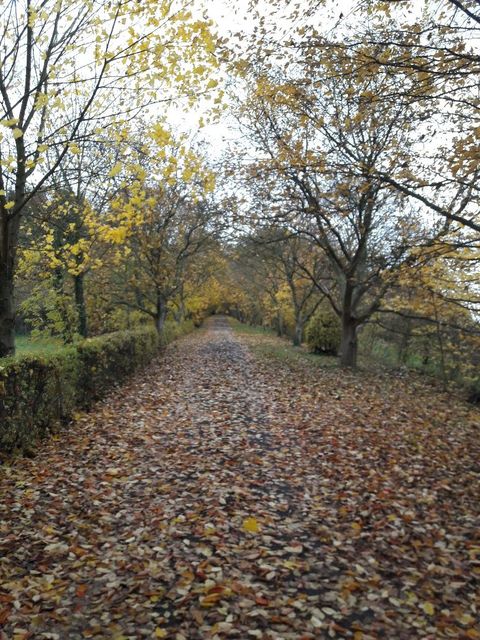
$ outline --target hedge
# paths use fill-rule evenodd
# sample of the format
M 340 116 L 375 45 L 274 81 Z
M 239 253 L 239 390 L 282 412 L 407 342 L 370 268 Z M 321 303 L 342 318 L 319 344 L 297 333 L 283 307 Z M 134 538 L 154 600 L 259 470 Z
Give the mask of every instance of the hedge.
M 9 453 L 16 451 L 31 451 L 36 441 L 45 436 L 60 423 L 66 423 L 76 408 L 87 409 L 116 384 L 124 380 L 138 368 L 147 364 L 158 351 L 158 347 L 193 329 L 190 322 L 175 327 L 171 325 L 161 341 L 153 327 L 113 333 L 83 341 L 76 346 L 64 347 L 53 355 L 35 356 L 24 356 L 20 358 L 0 360 L 0 450 Z

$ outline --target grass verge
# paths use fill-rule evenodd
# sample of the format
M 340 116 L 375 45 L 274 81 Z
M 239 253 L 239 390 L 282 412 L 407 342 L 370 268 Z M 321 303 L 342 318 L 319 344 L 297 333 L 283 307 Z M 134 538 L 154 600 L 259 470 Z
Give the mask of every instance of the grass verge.
M 308 351 L 305 346 L 297 347 L 293 346 L 287 339 L 279 337 L 271 330 L 262 327 L 246 325 L 233 318 L 229 318 L 229 324 L 235 333 L 244 337 L 250 349 L 259 356 L 277 360 L 288 364 L 303 363 L 307 362 L 316 367 L 323 368 L 330 368 L 338 366 L 338 358 L 331 356 L 325 356 L 314 354 Z

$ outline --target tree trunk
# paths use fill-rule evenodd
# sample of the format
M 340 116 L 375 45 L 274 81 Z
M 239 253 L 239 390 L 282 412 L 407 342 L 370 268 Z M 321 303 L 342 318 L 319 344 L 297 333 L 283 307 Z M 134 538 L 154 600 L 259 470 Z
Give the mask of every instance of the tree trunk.
M 293 339 L 293 345 L 295 346 L 299 346 L 302 344 L 303 332 L 304 323 L 302 318 L 298 317 L 295 324 L 295 329 Z
M 179 324 L 185 321 L 186 316 L 186 312 L 185 303 L 183 297 L 180 299 L 179 306 L 176 321 Z
M 167 306 L 166 302 L 162 297 L 158 296 L 157 299 L 156 311 L 155 320 L 155 326 L 158 334 L 162 334 L 165 323 L 167 314 Z
M 180 288 L 179 294 L 178 315 L 176 319 L 177 323 L 180 323 L 186 320 L 186 310 L 185 299 L 184 288 L 183 283 Z
M 14 271 L 15 255 L 18 232 L 19 220 L 19 216 L 9 219 L 4 213 L 0 220 L 0 358 L 15 354 L 15 315 L 14 292 Z
M 408 319 L 405 324 L 404 332 L 401 337 L 398 356 L 398 360 L 400 364 L 405 365 L 407 359 L 408 353 L 408 349 L 411 337 L 411 321 Z
M 84 289 L 84 273 L 80 273 L 74 276 L 74 284 L 75 304 L 78 318 L 77 321 L 77 332 L 85 339 L 88 335 L 88 329 L 87 314 Z
M 357 323 L 355 319 L 349 316 L 342 318 L 342 333 L 340 351 L 340 364 L 345 367 L 355 367 L 357 363 Z
M 64 272 L 61 266 L 57 266 L 54 270 L 53 277 L 53 286 L 57 294 L 56 303 L 56 308 L 61 318 L 62 322 L 61 335 L 62 339 L 65 344 L 72 344 L 74 340 L 74 328 L 72 324 L 71 309 L 69 309 L 69 305 L 64 292 Z
M 284 330 L 283 317 L 280 311 L 277 314 L 277 336 L 281 338 L 284 334 Z
M 358 320 L 353 316 L 352 309 L 353 288 L 347 281 L 344 295 L 341 321 L 342 325 L 342 332 L 340 350 L 340 364 L 344 367 L 356 367 L 357 361 L 357 336 Z

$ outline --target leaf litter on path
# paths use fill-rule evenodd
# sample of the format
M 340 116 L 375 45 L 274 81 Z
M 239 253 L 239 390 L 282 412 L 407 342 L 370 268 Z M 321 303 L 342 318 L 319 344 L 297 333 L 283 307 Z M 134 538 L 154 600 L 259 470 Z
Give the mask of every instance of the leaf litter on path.
M 0 640 L 124 638 L 307 640 L 320 638 L 395 639 L 480 638 L 478 623 L 480 563 L 479 504 L 480 446 L 478 412 L 430 388 L 404 380 L 317 369 L 305 362 L 289 363 L 254 357 L 247 347 L 250 339 L 234 337 L 224 319 L 216 318 L 205 329 L 170 346 L 164 356 L 87 413 L 76 416 L 75 425 L 42 446 L 35 460 L 20 460 L 0 470 Z

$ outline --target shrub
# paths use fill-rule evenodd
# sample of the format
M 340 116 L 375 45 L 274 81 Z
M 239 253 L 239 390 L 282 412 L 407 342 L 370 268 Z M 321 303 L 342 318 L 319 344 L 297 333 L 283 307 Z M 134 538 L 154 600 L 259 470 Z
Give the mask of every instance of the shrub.
M 113 385 L 126 379 L 134 370 L 146 364 L 158 350 L 159 340 L 155 329 L 149 327 L 127 331 L 121 331 L 85 340 L 78 345 L 77 349 L 80 363 L 79 372 L 78 405 L 84 408 L 88 407 L 95 401 L 101 398 Z
M 468 402 L 473 404 L 480 405 L 480 378 L 470 382 L 468 390 Z
M 73 347 L 61 349 L 56 355 L 40 356 L 24 356 L 20 359 L 2 361 L 0 368 L 0 449 L 9 452 L 16 450 L 26 451 L 38 439 L 45 436 L 48 431 L 58 423 L 67 420 L 77 403 L 79 376 L 79 360 L 77 350 Z
M 337 355 L 340 346 L 341 336 L 341 332 L 340 321 L 333 311 L 322 309 L 314 314 L 308 323 L 306 329 L 306 341 L 310 350 L 315 353 L 329 355 Z
M 124 380 L 136 369 L 147 364 L 158 351 L 160 341 L 155 329 L 149 327 L 128 331 L 122 331 L 86 340 L 75 346 L 65 347 L 50 355 L 23 356 L 17 359 L 9 358 L 0 361 L 0 450 L 9 453 L 16 451 L 28 452 L 39 438 L 43 437 L 59 423 L 67 422 L 76 407 L 86 409 L 95 401 L 101 398 L 114 385 Z M 192 323 L 184 323 L 168 329 L 161 341 L 163 345 L 192 330 Z
M 165 323 L 162 335 L 160 339 L 161 346 L 165 346 L 174 340 L 193 331 L 195 327 L 199 326 L 192 320 L 184 321 L 180 323 L 170 320 Z

